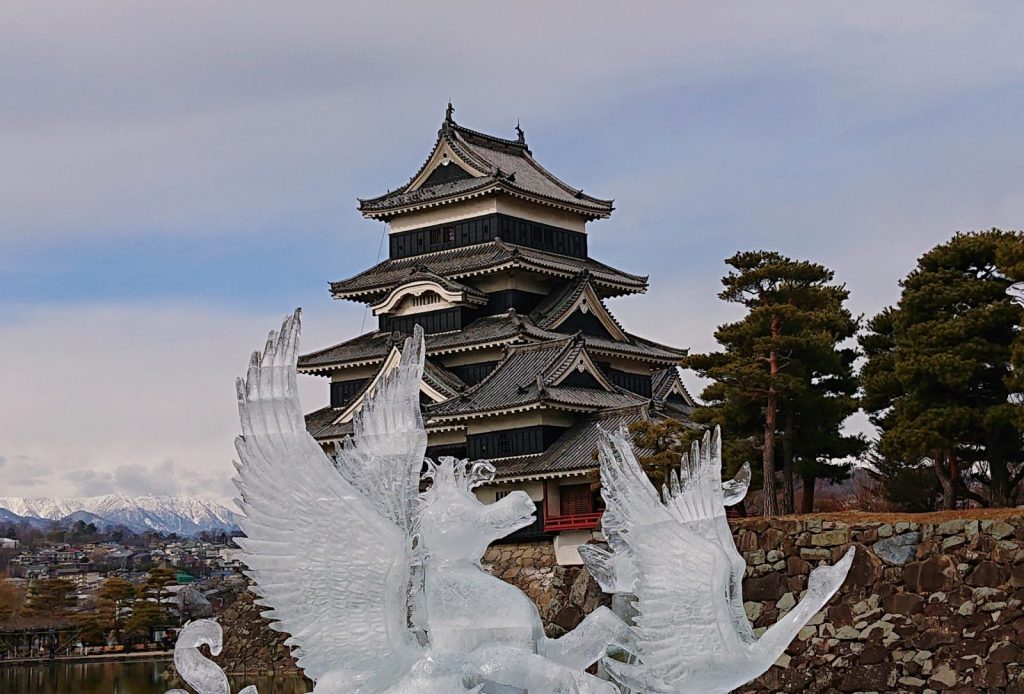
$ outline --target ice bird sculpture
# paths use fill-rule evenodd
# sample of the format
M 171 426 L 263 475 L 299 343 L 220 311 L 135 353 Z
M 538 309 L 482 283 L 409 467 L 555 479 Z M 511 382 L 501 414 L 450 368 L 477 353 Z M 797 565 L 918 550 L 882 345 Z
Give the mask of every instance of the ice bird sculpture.
M 678 474 L 674 469 L 660 497 L 635 458 L 627 431 L 602 432 L 599 453 L 602 493 L 607 505 L 601 525 L 612 551 L 582 550 L 586 564 L 608 590 L 634 593 L 636 643 L 630 663 L 605 658 L 603 664 L 618 683 L 631 692 L 724 694 L 760 676 L 771 667 L 803 626 L 818 612 L 843 584 L 853 558 L 853 547 L 833 566 L 821 566 L 810 573 L 806 595 L 793 609 L 757 639 L 744 612 L 741 592 L 745 563 L 737 551 L 725 515 L 725 502 L 737 503 L 746 492 L 749 468 L 731 483 L 721 484 L 721 436 L 717 427 L 683 456 Z
M 275 630 L 287 632 L 299 665 L 315 683 L 315 694 L 451 694 L 456 691 L 614 694 L 618 688 L 583 671 L 605 655 L 609 642 L 632 644 L 631 630 L 605 607 L 593 612 L 575 630 L 558 639 L 546 639 L 537 609 L 520 590 L 482 571 L 479 561 L 488 544 L 532 522 L 536 508 L 525 492 L 513 492 L 494 504 L 482 504 L 471 491 L 494 474 L 491 465 L 445 458 L 428 463 L 429 490 L 420 492 L 426 440 L 419 402 L 425 345 L 420 328 L 405 342 L 398 365 L 375 386 L 354 421 L 354 432 L 332 461 L 307 432 L 297 394 L 296 367 L 300 322 L 298 310 L 251 360 L 246 378 L 236 383 L 242 434 L 235 442 L 241 461 L 236 467 L 245 564 Z

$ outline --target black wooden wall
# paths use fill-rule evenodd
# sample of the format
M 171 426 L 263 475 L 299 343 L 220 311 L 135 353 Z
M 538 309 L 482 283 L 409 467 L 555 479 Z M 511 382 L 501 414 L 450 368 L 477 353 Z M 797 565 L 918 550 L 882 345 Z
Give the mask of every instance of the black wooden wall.
M 484 243 L 498 237 L 507 242 L 550 252 L 581 258 L 587 257 L 587 238 L 585 233 L 564 229 L 501 214 L 492 214 L 465 220 L 391 234 L 389 238 L 389 257 L 393 259 L 409 257 L 432 252 Z

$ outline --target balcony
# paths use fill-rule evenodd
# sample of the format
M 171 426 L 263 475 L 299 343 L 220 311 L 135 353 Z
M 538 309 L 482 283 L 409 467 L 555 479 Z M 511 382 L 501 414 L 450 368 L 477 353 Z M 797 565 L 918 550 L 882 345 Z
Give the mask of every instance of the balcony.
M 567 515 L 549 516 L 544 516 L 544 531 L 548 533 L 564 531 L 583 530 L 592 530 L 599 527 L 603 511 L 598 512 L 571 514 Z

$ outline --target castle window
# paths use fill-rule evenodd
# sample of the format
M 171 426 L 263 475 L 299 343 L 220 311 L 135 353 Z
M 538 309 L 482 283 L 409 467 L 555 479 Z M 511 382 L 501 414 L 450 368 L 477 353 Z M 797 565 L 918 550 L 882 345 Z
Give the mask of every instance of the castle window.
M 510 455 L 512 451 L 511 441 L 509 435 L 506 433 L 501 433 L 497 436 L 496 443 L 496 456 L 501 457 Z
M 447 242 L 455 242 L 456 238 L 456 231 L 454 226 L 448 226 L 444 228 L 444 240 Z
M 592 494 L 588 485 L 585 484 L 581 485 L 573 485 L 563 486 L 559 488 L 560 503 L 560 511 L 561 515 L 571 515 L 588 514 L 593 512 Z
M 430 243 L 432 246 L 442 244 L 442 231 L 440 228 L 430 229 Z
M 428 291 L 416 296 L 411 297 L 411 305 L 416 307 L 429 305 L 438 302 L 442 299 L 437 293 Z
M 508 496 L 511 490 L 499 490 L 495 492 L 495 501 L 498 501 Z

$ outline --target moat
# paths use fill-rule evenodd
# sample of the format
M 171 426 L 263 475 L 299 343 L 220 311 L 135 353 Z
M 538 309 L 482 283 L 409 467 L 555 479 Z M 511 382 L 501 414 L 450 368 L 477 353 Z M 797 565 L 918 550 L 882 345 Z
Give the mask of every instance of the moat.
M 61 662 L 25 665 L 0 665 L 0 692 L 18 694 L 163 694 L 171 687 L 162 675 L 170 663 L 170 658 L 130 662 Z M 255 684 L 261 694 L 303 694 L 309 691 L 307 683 L 299 677 L 293 675 L 277 678 L 262 678 L 239 676 L 230 678 L 232 691 L 237 691 L 246 685 Z

